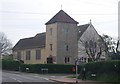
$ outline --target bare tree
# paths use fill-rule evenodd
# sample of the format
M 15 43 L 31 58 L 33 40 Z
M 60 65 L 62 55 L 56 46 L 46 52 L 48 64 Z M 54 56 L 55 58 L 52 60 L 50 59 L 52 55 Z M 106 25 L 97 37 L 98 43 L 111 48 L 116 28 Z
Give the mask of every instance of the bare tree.
M 102 52 L 105 52 L 106 48 L 105 50 L 105 46 L 104 42 L 100 36 L 96 41 L 93 37 L 92 39 L 88 39 L 85 41 L 81 40 L 81 41 L 84 46 L 86 53 L 91 61 L 98 61 L 100 58 L 102 54 Z
M 4 55 L 11 54 L 12 46 L 12 44 L 8 38 L 7 40 L 7 36 L 2 32 L 0 32 L 0 56 Z
M 87 55 L 89 59 L 89 61 L 96 61 L 100 60 L 100 59 L 102 55 L 106 55 L 107 48 L 105 43 L 101 36 L 97 33 L 93 26 L 92 25 L 91 29 L 87 30 L 89 31 L 83 32 L 85 33 L 81 36 L 83 37 L 80 37 L 79 41 L 80 45 L 81 43 L 84 48 L 83 52 L 84 50 Z

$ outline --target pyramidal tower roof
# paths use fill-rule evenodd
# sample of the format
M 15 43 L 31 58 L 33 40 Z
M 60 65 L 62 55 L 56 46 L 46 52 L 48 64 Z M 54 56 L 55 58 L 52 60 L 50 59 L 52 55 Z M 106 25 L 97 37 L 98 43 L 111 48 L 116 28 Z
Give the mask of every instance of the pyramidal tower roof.
M 62 10 L 60 10 L 56 15 L 49 20 L 46 24 L 47 26 L 47 24 L 51 24 L 56 22 L 69 23 L 77 24 L 79 23 L 72 18 L 66 13 Z

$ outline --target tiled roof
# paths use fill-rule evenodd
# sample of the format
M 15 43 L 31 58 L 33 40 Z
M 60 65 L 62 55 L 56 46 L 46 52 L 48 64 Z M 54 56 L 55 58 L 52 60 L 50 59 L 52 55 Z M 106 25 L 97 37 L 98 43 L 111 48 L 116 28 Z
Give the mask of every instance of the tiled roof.
M 60 10 L 57 14 L 46 23 L 47 26 L 47 24 L 51 24 L 57 22 L 72 23 L 77 24 L 79 23 L 72 18 L 66 13 L 62 10 Z
M 13 50 L 17 50 L 28 49 L 37 48 L 41 48 L 45 47 L 46 37 L 46 33 L 40 33 L 38 34 L 34 37 L 28 38 L 20 39 L 17 44 L 13 47 Z M 84 24 L 86 25 L 82 25 L 78 26 L 78 39 L 79 39 L 89 26 L 91 24 Z
M 86 30 L 89 26 L 91 24 L 84 24 L 86 25 L 82 25 L 78 26 L 78 37 L 79 39 Z
M 40 33 L 38 34 L 34 37 L 22 39 L 19 40 L 17 44 L 13 47 L 13 50 L 17 50 L 28 49 L 37 48 L 41 48 L 45 47 L 46 33 Z

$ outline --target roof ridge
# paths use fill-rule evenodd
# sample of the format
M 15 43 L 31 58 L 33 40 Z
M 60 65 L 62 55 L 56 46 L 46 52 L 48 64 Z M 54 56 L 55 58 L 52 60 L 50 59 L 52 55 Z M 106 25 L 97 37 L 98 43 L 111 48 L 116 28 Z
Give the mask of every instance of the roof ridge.
M 47 26 L 47 24 L 51 24 L 57 22 L 71 23 L 78 24 L 78 22 L 76 21 L 65 12 L 62 10 L 60 10 L 57 14 L 52 17 L 46 24 Z
M 13 50 L 17 49 L 16 50 L 24 49 L 28 49 L 37 47 L 42 48 L 45 46 L 45 42 L 46 36 L 45 38 L 45 33 L 39 33 L 41 34 L 37 36 L 39 38 L 34 37 L 36 36 L 32 37 L 20 39 L 17 43 L 13 48 Z
M 30 39 L 35 38 L 33 37 L 29 37 L 27 38 L 23 38 L 19 40 Z
M 29 39 L 35 38 L 38 34 L 46 34 L 46 32 L 41 32 L 43 33 L 38 33 L 33 37 L 29 37 L 20 39 L 20 40 Z
M 80 25 L 77 27 L 88 25 L 90 25 L 90 23 L 86 24 Z
M 33 37 L 37 37 L 39 35 L 43 35 L 47 33 L 45 32 L 41 32 L 43 33 L 38 33 Z

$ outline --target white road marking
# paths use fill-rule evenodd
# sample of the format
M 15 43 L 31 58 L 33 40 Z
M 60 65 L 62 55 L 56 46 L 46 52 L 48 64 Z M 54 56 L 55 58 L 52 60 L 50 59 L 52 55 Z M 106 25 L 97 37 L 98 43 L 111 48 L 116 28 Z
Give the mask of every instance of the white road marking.
M 43 79 L 50 82 L 55 82 L 51 80 L 49 78 L 46 78 L 46 77 L 41 77 L 38 74 L 35 74 L 35 76 L 34 76 L 32 78 L 31 77 L 26 77 L 22 75 L 19 75 L 19 74 L 10 74 L 11 75 L 15 76 L 15 77 L 8 77 L 16 81 L 16 82 L 22 82 L 22 80 L 17 79 L 17 77 L 20 77 L 20 78 L 30 79 L 30 80 L 33 80 L 34 79 L 35 80 L 37 76 L 37 78 L 45 79 Z M 52 76 L 55 77 L 55 76 Z M 9 74 L 7 73 L 9 75 Z M 16 76 L 18 76 L 16 77 Z
M 52 81 L 47 78 L 38 76 L 33 76 L 39 78 L 52 82 L 55 82 L 53 81 Z
M 23 81 L 17 80 L 18 82 L 22 82 Z
M 9 77 L 12 79 L 19 82 L 23 82 L 22 81 L 15 79 L 17 78 Z
M 18 76 L 23 78 L 32 80 L 36 78 L 28 78 L 27 76 L 27 78 L 23 76 L 16 74 L 11 74 L 17 76 Z M 35 77 L 39 78 L 52 82 L 54 82 L 48 79 L 48 78 L 37 76 L 32 76 Z M 18 79 L 17 81 L 19 81 Z M 20 82 L 21 82 L 21 81 L 20 80 Z
M 34 80 L 34 78 L 30 78 L 29 76 L 29 78 L 21 75 L 15 74 L 11 74 L 22 78 L 23 78 L 31 80 Z

